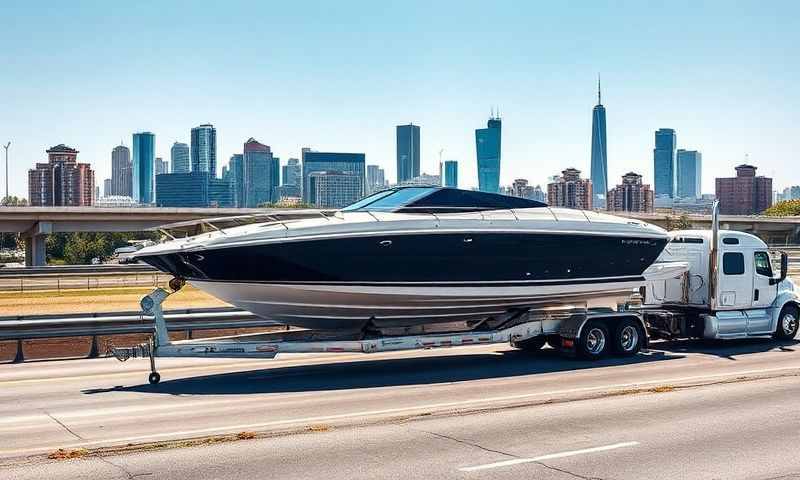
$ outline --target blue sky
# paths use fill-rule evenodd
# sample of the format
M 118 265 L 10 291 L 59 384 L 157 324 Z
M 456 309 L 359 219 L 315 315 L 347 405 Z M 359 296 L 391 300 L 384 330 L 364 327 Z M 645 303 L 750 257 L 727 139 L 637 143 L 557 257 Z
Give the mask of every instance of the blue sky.
M 395 125 L 411 122 L 422 126 L 422 171 L 436 172 L 440 148 L 445 159 L 458 159 L 462 186 L 476 185 L 474 129 L 484 126 L 492 106 L 499 106 L 504 121 L 501 184 L 522 176 L 538 184 L 570 165 L 589 173 L 591 110 L 596 101 L 596 74 L 601 72 L 608 119 L 609 184 L 615 184 L 626 171 L 637 171 L 652 183 L 653 132 L 660 127 L 675 128 L 679 147 L 703 151 L 703 191 L 713 193 L 713 178 L 730 175 L 747 153 L 762 174 L 775 176 L 777 188 L 800 183 L 798 147 L 800 2 L 536 2 L 408 1 L 266 2 L 162 2 L 8 1 L 0 4 L 0 142 L 11 140 L 11 193 L 27 196 L 27 169 L 46 158 L 45 148 L 62 142 L 80 149 L 79 159 L 94 165 L 99 185 L 110 173 L 110 153 L 120 140 L 130 146 L 133 131 L 154 131 L 157 155 L 168 159 L 172 141 L 188 141 L 190 127 L 211 121 L 218 129 L 218 157 L 224 165 L 250 135 L 271 146 L 280 158 L 299 157 L 303 145 L 319 150 L 366 152 L 367 162 L 382 165 L 392 181 L 395 175 Z

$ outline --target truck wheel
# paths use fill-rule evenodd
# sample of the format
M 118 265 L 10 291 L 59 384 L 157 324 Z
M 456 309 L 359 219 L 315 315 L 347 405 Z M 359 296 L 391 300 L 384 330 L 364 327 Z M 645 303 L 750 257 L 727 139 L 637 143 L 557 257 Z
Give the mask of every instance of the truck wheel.
M 510 346 L 526 351 L 537 351 L 541 349 L 544 345 L 546 341 L 546 337 L 538 336 L 519 341 L 512 341 Z
M 584 326 L 577 346 L 578 354 L 585 359 L 594 360 L 603 357 L 609 349 L 610 342 L 608 329 L 603 323 L 596 321 L 589 321 Z
M 613 349 L 615 353 L 624 356 L 630 356 L 634 355 L 640 351 L 642 347 L 644 336 L 642 331 L 637 322 L 631 319 L 624 319 L 616 326 L 612 340 L 613 344 Z
M 786 305 L 783 308 L 779 316 L 775 333 L 773 335 L 774 338 L 784 340 L 791 340 L 796 336 L 800 322 L 800 315 L 796 306 L 792 305 Z

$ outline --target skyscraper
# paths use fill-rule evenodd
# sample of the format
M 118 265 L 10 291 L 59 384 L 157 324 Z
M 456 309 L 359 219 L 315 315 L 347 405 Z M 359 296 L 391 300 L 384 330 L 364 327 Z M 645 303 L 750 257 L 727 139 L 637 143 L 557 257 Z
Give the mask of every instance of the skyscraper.
M 310 174 L 316 172 L 334 172 L 354 175 L 360 179 L 358 197 L 364 196 L 366 179 L 365 174 L 365 154 L 359 153 L 317 152 L 304 149 L 302 161 L 302 191 L 304 203 L 312 203 L 310 200 Z M 338 182 L 338 177 L 331 184 Z M 347 180 L 348 186 L 351 181 Z
M 149 204 L 154 202 L 155 172 L 154 168 L 155 152 L 155 135 L 150 132 L 133 133 L 132 183 L 132 196 L 135 202 L 141 204 Z
M 114 195 L 125 196 L 132 196 L 132 168 L 130 150 L 123 145 L 119 145 L 112 150 L 112 172 L 110 186 L 110 190 L 105 192 L 106 196 Z
M 593 208 L 600 209 L 606 208 L 606 200 L 608 181 L 608 166 L 606 135 L 606 112 L 604 107 L 601 102 L 600 79 L 598 75 L 598 103 L 593 109 L 592 126 L 591 166 L 590 177 L 592 182 L 593 194 Z
M 195 208 L 216 207 L 229 207 L 233 205 L 231 197 L 231 184 L 221 179 L 212 178 L 208 172 L 189 172 L 183 173 L 160 174 L 156 176 L 156 187 L 155 204 L 160 207 L 191 207 Z
M 420 175 L 420 127 L 412 124 L 400 125 L 396 127 L 396 143 L 397 165 L 397 183 L 404 182 Z
M 682 198 L 700 198 L 701 192 L 702 156 L 700 152 L 677 149 L 676 162 L 677 167 L 676 178 L 677 191 L 676 196 Z
M 300 188 L 302 173 L 299 159 L 293 158 L 289 158 L 286 165 L 282 166 L 281 171 L 281 180 L 280 197 L 301 197 L 301 192 Z
M 308 192 L 308 203 L 318 208 L 340 208 L 354 203 L 362 197 L 363 191 L 363 178 L 360 178 L 357 174 L 349 172 L 329 171 L 315 171 L 309 174 L 308 183 L 309 187 Z
M 155 174 L 158 175 L 162 174 L 169 173 L 169 162 L 165 161 L 160 157 L 156 157 L 155 162 Z
M 204 124 L 191 129 L 191 170 L 194 172 L 209 172 L 211 178 L 216 177 L 216 129 L 210 124 Z
M 458 188 L 458 164 L 456 160 L 445 160 L 443 168 L 443 173 L 442 186 L 449 187 Z
M 235 207 L 242 208 L 246 206 L 244 174 L 244 167 L 243 154 L 234 154 L 230 157 L 228 169 L 228 182 L 230 185 L 232 202 Z
M 367 165 L 367 189 L 366 194 L 370 194 L 385 189 L 385 171 L 377 165 Z
M 48 163 L 37 163 L 35 168 L 29 170 L 28 177 L 29 201 L 31 206 L 90 206 L 94 204 L 95 188 L 94 172 L 89 164 L 77 162 L 78 150 L 65 145 L 61 144 L 47 149 Z
M 475 133 L 479 190 L 484 192 L 499 193 L 499 188 L 500 169 L 501 155 L 501 127 L 502 125 L 500 117 L 492 114 L 485 129 L 476 129 Z
M 270 202 L 277 202 L 280 197 L 280 177 L 281 171 L 280 162 L 280 158 L 274 155 L 270 161 L 270 178 L 271 182 L 270 195 Z
M 172 167 L 172 173 L 187 173 L 191 171 L 191 162 L 189 146 L 185 143 L 175 142 L 171 148 L 171 157 L 170 159 Z
M 654 165 L 654 193 L 656 197 L 667 197 L 671 198 L 675 196 L 676 137 L 674 129 L 662 128 L 655 132 Z
M 243 158 L 243 174 L 245 206 L 249 208 L 255 208 L 262 204 L 274 201 L 273 195 L 274 177 L 275 173 L 272 153 L 270 147 L 260 143 L 251 137 L 244 143 Z

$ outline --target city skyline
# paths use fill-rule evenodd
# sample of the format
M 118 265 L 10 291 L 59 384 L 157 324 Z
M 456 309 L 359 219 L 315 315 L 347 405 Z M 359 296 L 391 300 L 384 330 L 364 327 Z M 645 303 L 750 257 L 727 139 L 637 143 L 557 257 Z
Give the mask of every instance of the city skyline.
M 110 178 L 109 151 L 136 130 L 156 133 L 156 156 L 167 159 L 174 141 L 189 143 L 188 129 L 208 120 L 218 129 L 218 164 L 238 151 L 243 140 L 253 136 L 270 145 L 280 158 L 299 157 L 302 145 L 322 150 L 364 152 L 369 162 L 385 168 L 387 178 L 396 179 L 394 126 L 411 121 L 426 128 L 421 154 L 421 172 L 437 172 L 439 149 L 460 162 L 460 185 L 469 188 L 477 185 L 473 129 L 482 124 L 492 104 L 502 106 L 504 125 L 501 185 L 510 185 L 517 176 L 545 185 L 547 176 L 571 165 L 589 173 L 591 120 L 586 112 L 594 102 L 596 71 L 603 71 L 604 102 L 613 113 L 608 125 L 608 182 L 633 169 L 652 185 L 652 132 L 665 126 L 679 132 L 681 144 L 703 151 L 703 193 L 713 193 L 713 178 L 724 176 L 748 154 L 751 162 L 778 180 L 776 190 L 800 183 L 800 172 L 786 167 L 797 160 L 792 141 L 799 94 L 793 88 L 799 65 L 784 61 L 800 38 L 791 23 L 800 8 L 790 1 L 782 4 L 779 18 L 756 5 L 684 4 L 662 12 L 663 18 L 635 43 L 633 26 L 650 18 L 644 5 L 581 6 L 499 4 L 481 16 L 447 2 L 430 5 L 408 25 L 390 21 L 394 14 L 422 11 L 422 4 L 375 6 L 345 3 L 334 8 L 322 6 L 330 21 L 313 23 L 299 5 L 227 9 L 226 23 L 211 22 L 207 9 L 188 10 L 165 4 L 156 18 L 114 7 L 100 10 L 79 2 L 42 11 L 21 4 L 0 6 L 8 25 L 0 33 L 9 67 L 0 80 L 6 98 L 0 118 L 0 140 L 10 140 L 10 194 L 24 196 L 26 172 L 50 145 L 65 143 L 80 149 L 83 161 L 91 163 L 99 179 Z M 275 23 L 269 40 L 234 27 L 246 16 L 268 15 Z M 115 34 L 114 22 L 99 21 L 104 14 L 144 24 L 147 34 L 126 40 Z M 55 83 L 45 72 L 54 70 L 78 72 Z M 88 27 L 77 31 L 70 30 L 64 16 Z M 534 18 L 545 27 L 531 32 L 525 19 Z M 679 37 L 668 26 L 679 19 L 683 30 Z M 490 23 L 505 27 L 484 39 Z M 264 56 L 264 66 L 252 65 L 253 55 Z M 411 48 L 421 53 L 412 57 L 397 56 Z M 653 51 L 669 51 L 670 56 L 653 58 Z M 114 38 L 113 42 L 97 42 L 96 38 Z M 768 14 L 769 21 L 751 22 Z M 237 72 L 247 68 L 246 79 Z M 687 70 L 701 73 L 686 77 Z

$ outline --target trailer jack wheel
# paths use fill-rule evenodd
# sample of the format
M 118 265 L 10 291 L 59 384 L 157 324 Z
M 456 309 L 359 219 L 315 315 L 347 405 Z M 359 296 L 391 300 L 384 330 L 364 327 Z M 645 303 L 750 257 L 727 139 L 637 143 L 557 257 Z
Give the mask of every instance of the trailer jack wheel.
M 154 385 L 159 383 L 160 381 L 160 374 L 157 372 L 151 372 L 149 375 L 148 380 L 150 384 Z

